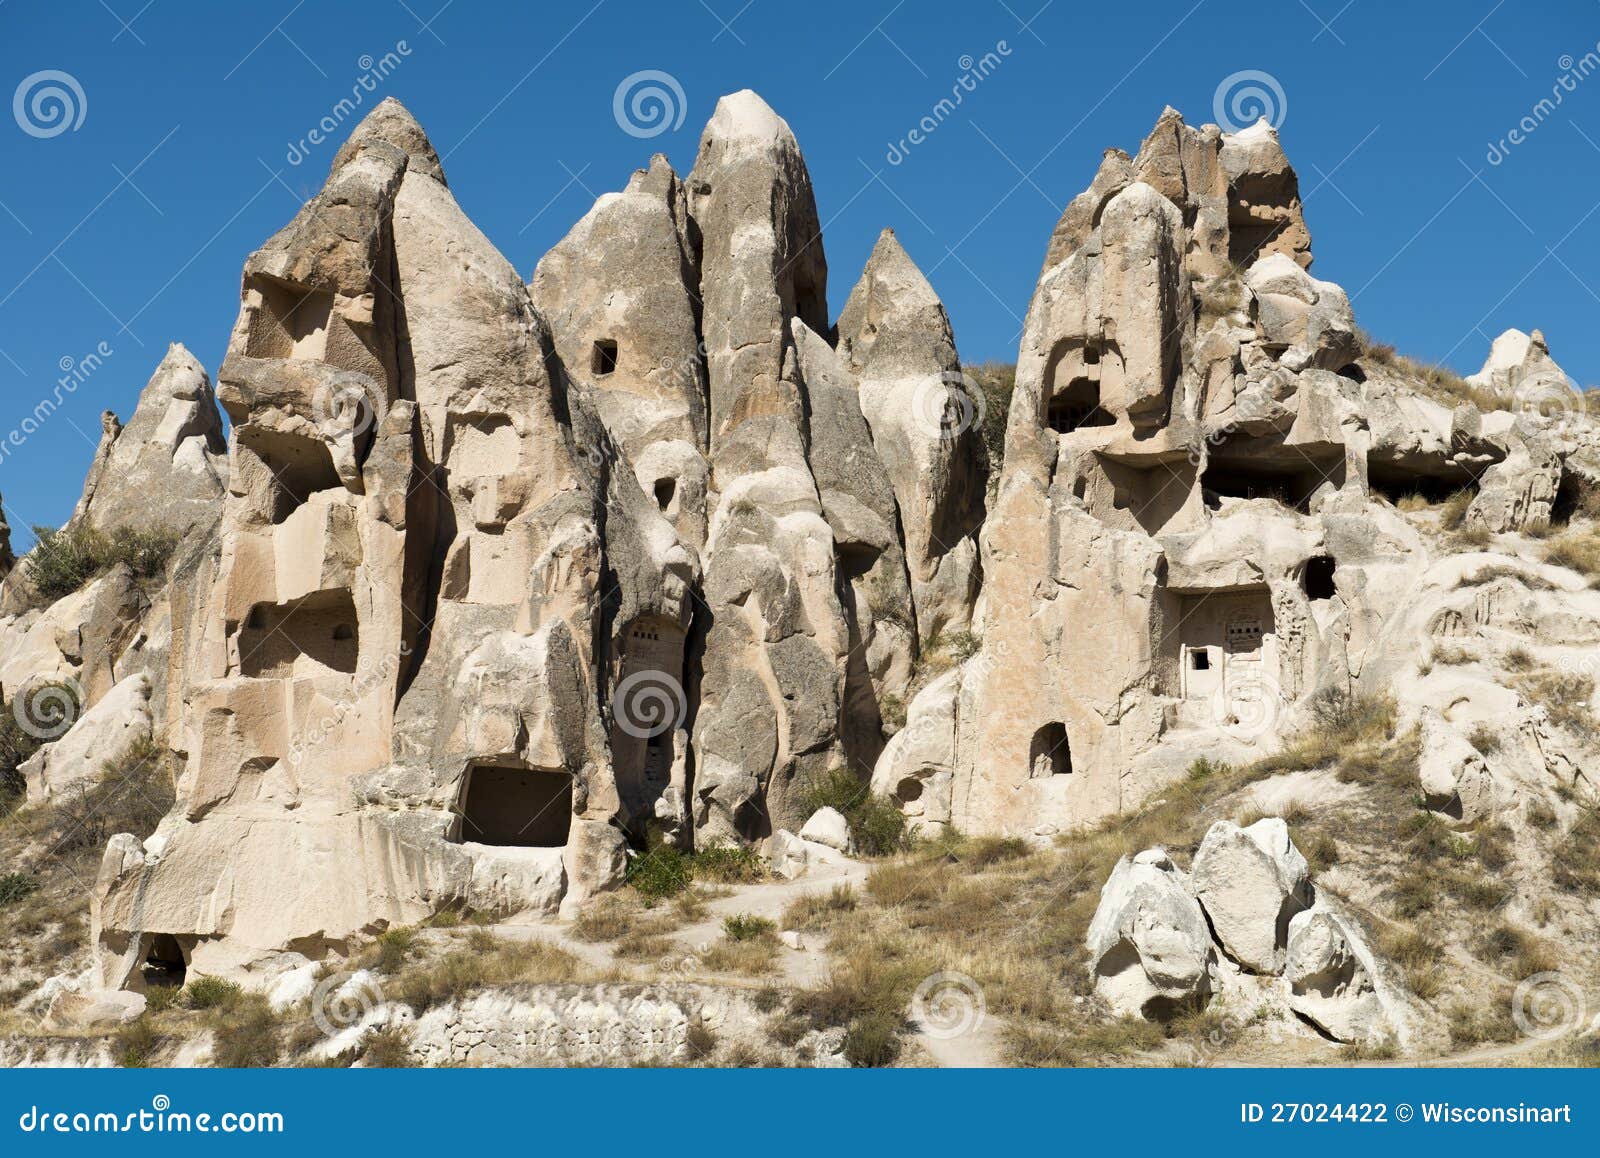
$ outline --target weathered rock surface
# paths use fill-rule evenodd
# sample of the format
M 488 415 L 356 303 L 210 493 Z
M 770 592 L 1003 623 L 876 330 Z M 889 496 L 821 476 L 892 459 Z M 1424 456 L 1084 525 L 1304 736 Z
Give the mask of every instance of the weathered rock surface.
M 109 767 L 125 775 L 124 765 L 131 753 L 146 748 L 152 736 L 152 720 L 150 708 L 151 682 L 143 673 L 129 676 L 82 714 L 60 738 L 48 743 L 18 767 L 26 778 L 28 802 L 37 804 L 70 793 L 85 791 L 101 780 Z
M 1286 823 L 1281 818 L 1269 817 L 1243 828 L 1229 821 L 1219 821 L 1207 831 L 1193 862 L 1192 879 L 1194 891 L 1224 952 L 1244 967 L 1257 973 L 1276 973 L 1282 968 L 1290 921 L 1299 912 L 1310 907 L 1313 898 L 1307 862 L 1290 839 Z
M 1203 1007 L 1211 991 L 1215 954 L 1203 914 L 1186 877 L 1159 847 L 1120 860 L 1105 885 L 1087 936 L 1096 990 L 1119 1013 L 1161 1020 L 1187 1008 Z
M 1290 922 L 1285 974 L 1290 986 L 1289 1006 L 1338 1041 L 1378 1044 L 1387 1039 L 1404 1046 L 1411 1038 L 1411 1026 L 1405 1005 L 1383 980 L 1375 957 L 1350 920 L 1322 904 L 1299 914 Z
M 72 520 L 103 531 L 124 527 L 184 534 L 208 528 L 219 517 L 228 474 L 227 453 L 221 417 L 208 375 L 186 347 L 174 342 L 144 389 L 126 426 L 109 411 L 103 416 L 101 441 Z
M 1418 770 L 1422 792 L 1428 808 L 1455 820 L 1471 822 L 1493 813 L 1498 805 L 1495 779 L 1486 757 L 1436 711 L 1425 709 L 1421 720 Z
M 964 376 L 946 310 L 893 231 L 885 229 L 835 320 L 812 181 L 790 126 L 752 92 L 721 99 L 686 178 L 658 156 L 582 217 L 524 281 L 457 205 L 427 135 L 396 101 L 375 108 L 337 153 L 324 188 L 244 264 L 239 313 L 214 391 L 194 358 L 173 346 L 124 427 L 110 416 L 75 519 L 103 531 L 150 526 L 182 537 L 164 584 L 116 567 L 48 606 L 0 539 L 0 695 L 75 680 L 89 714 L 29 762 L 30 790 L 89 782 L 126 735 L 148 735 L 181 763 L 176 806 L 155 833 L 113 837 L 93 896 L 94 987 L 136 987 L 149 955 L 299 993 L 306 968 L 348 954 L 376 931 L 464 905 L 528 923 L 569 916 L 625 878 L 629 857 L 659 841 L 684 850 L 730 841 L 761 849 L 785 878 L 837 861 L 851 845 L 842 817 L 810 814 L 818 781 L 847 774 L 894 801 L 913 831 L 1064 838 L 1173 788 L 1198 754 L 1244 763 L 1275 751 L 1328 694 L 1394 694 L 1401 722 L 1423 728 L 1421 784 L 1430 806 L 1464 823 L 1586 790 L 1597 754 L 1579 715 L 1509 673 L 1512 655 L 1570 669 L 1600 637 L 1600 598 L 1573 569 L 1520 539 L 1600 512 L 1600 444 L 1539 333 L 1502 335 L 1469 390 L 1364 343 L 1345 291 L 1315 277 L 1297 177 L 1270 125 L 1227 134 L 1166 109 L 1134 155 L 1113 150 L 1057 222 L 1025 321 L 1009 403 Z M 1116 1009 L 1162 1017 L 1231 985 L 1289 988 L 1329 1035 L 1370 1040 L 1385 984 L 1348 915 L 1312 904 L 1305 865 L 1279 820 L 1211 829 L 1187 877 L 1157 850 L 1118 865 L 1090 931 L 1097 988 Z M 461 1026 L 440 1029 L 432 1056 L 460 1061 L 484 1043 Z M 1433 507 L 1461 488 L 1474 491 L 1458 535 Z M 989 462 L 983 419 L 1004 419 L 1004 457 Z

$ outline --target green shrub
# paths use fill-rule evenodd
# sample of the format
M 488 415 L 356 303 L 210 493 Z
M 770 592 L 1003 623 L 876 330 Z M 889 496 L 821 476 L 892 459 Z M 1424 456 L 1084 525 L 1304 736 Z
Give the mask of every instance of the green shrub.
M 267 1067 L 277 1063 L 282 1050 L 281 1031 L 277 1016 L 265 995 L 257 993 L 240 994 L 228 1005 L 218 1010 L 213 1025 L 212 1065 L 223 1068 Z
M 238 984 L 216 977 L 202 976 L 188 983 L 183 990 L 184 1003 L 188 1008 L 196 1010 L 225 1010 L 233 1007 L 243 998 L 244 992 Z
M 19 872 L 11 872 L 0 876 L 0 905 L 12 904 L 25 898 L 38 890 L 39 886 L 37 878 L 30 874 Z
M 868 785 L 857 779 L 848 769 L 836 769 L 817 781 L 803 794 L 806 810 L 813 812 L 824 807 L 832 807 L 846 818 L 858 852 L 870 856 L 885 855 L 904 849 L 907 843 L 904 819 L 898 807 L 888 799 L 871 793 Z
M 694 852 L 690 859 L 690 874 L 694 880 L 729 884 L 758 882 L 768 877 L 764 859 L 751 847 L 729 844 L 716 844 Z
M 170 532 L 121 528 L 106 534 L 85 526 L 70 526 L 59 530 L 36 526 L 37 544 L 28 557 L 27 579 L 43 599 L 53 602 L 78 590 L 91 580 L 120 563 L 126 563 L 138 579 L 150 579 L 162 573 L 179 539 Z
M 389 929 L 379 937 L 376 947 L 375 961 L 373 967 L 385 975 L 396 973 L 405 963 L 416 937 L 416 930 L 406 927 Z
M 722 925 L 724 933 L 731 941 L 750 941 L 770 937 L 776 930 L 777 926 L 772 920 L 751 914 L 737 914 L 725 918 Z
M 144 1068 L 164 1041 L 146 1016 L 141 1018 L 120 1027 L 114 1036 L 111 1047 L 111 1056 L 117 1065 L 126 1068 Z
M 628 867 L 625 879 L 648 901 L 667 898 L 688 888 L 692 880 L 690 858 L 679 849 L 665 845 L 657 845 L 632 860 Z

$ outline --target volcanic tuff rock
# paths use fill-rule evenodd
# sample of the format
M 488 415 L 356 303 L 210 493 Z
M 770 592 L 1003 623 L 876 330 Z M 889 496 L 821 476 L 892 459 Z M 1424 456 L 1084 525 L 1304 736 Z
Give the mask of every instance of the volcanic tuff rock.
M 180 533 L 208 529 L 218 516 L 227 477 L 227 447 L 209 377 L 191 353 L 174 342 L 146 386 L 126 427 L 108 410 L 102 418 L 103 435 L 72 520 L 102 531 L 124 526 L 164 529 Z
M 1522 557 L 1515 537 L 1600 510 L 1600 438 L 1575 412 L 1542 335 L 1502 334 L 1475 381 L 1448 389 L 1361 339 L 1347 294 L 1316 277 L 1295 173 L 1268 124 L 1230 135 L 1165 110 L 1135 156 L 1113 150 L 1055 225 L 1023 331 L 1009 404 L 964 375 L 943 305 L 889 229 L 831 323 L 818 208 L 794 132 L 753 92 L 720 100 L 687 178 L 659 156 L 596 204 L 523 280 L 463 214 L 421 126 L 393 99 L 373 111 L 338 152 L 323 190 L 244 263 L 239 311 L 216 387 L 181 346 L 168 351 L 125 428 L 110 418 L 74 520 L 108 534 L 149 525 L 183 534 L 164 588 L 147 591 L 124 566 L 43 607 L 21 562 L 0 591 L 0 690 L 10 699 L 41 679 L 77 679 L 89 714 L 30 764 L 42 790 L 100 728 L 137 730 L 142 692 L 153 737 L 182 759 L 176 806 L 148 840 L 121 833 L 109 843 L 94 896 L 95 988 L 137 987 L 157 942 L 196 970 L 274 984 L 285 969 L 347 953 L 374 932 L 464 905 L 532 921 L 576 912 L 650 845 L 753 844 L 786 876 L 838 860 L 851 834 L 814 818 L 818 785 L 847 775 L 888 799 L 916 832 L 1064 836 L 1174 787 L 1197 756 L 1243 762 L 1271 753 L 1336 697 L 1392 692 L 1401 724 L 1438 737 L 1415 785 L 1449 823 L 1504 821 L 1516 805 L 1585 788 L 1593 738 L 1495 666 L 1524 642 L 1555 665 L 1600 636 L 1600 598 L 1571 569 Z M 1172 1012 L 1245 975 L 1280 986 L 1329 1034 L 1368 1038 L 1397 1022 L 1354 918 L 1311 896 L 1305 864 L 1279 821 L 1212 829 L 1187 874 L 1157 849 L 1118 865 L 1088 938 L 1101 993 L 1126 1012 Z M 1461 542 L 1415 510 L 1460 489 Z M 1003 457 L 988 461 L 981 423 L 987 406 L 1007 405 Z

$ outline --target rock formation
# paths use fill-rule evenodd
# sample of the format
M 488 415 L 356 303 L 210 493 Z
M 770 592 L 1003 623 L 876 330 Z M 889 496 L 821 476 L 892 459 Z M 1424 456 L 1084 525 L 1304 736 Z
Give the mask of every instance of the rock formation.
M 962 370 L 948 316 L 906 249 L 885 229 L 835 321 L 811 179 L 791 128 L 753 92 L 720 100 L 686 178 L 660 156 L 594 205 L 524 280 L 462 213 L 423 129 L 392 99 L 373 111 L 337 153 L 324 188 L 244 263 L 239 312 L 216 385 L 180 345 L 169 350 L 125 427 L 110 416 L 73 522 L 106 534 L 152 528 L 182 537 L 162 584 L 113 566 L 53 605 L 36 597 L 0 523 L 0 694 L 70 679 L 86 713 L 27 762 L 32 797 L 94 779 L 92 753 L 148 741 L 180 758 L 177 804 L 149 839 L 119 833 L 106 848 L 92 911 L 99 986 L 137 989 L 150 955 L 262 984 L 342 955 L 381 930 L 464 906 L 527 922 L 574 915 L 653 847 L 755 846 L 782 876 L 838 861 L 853 845 L 848 816 L 816 810 L 816 788 L 844 776 L 894 802 L 913 831 L 1062 839 L 1174 786 L 1198 756 L 1240 762 L 1273 753 L 1333 697 L 1392 692 L 1402 725 L 1425 735 L 1416 791 L 1447 824 L 1491 823 L 1518 802 L 1585 779 L 1592 738 L 1485 667 L 1443 658 L 1464 638 L 1504 651 L 1535 638 L 1553 663 L 1600 637 L 1600 597 L 1562 566 L 1464 548 L 1567 521 L 1600 495 L 1600 440 L 1567 409 L 1510 398 L 1561 378 L 1541 335 L 1502 334 L 1480 375 L 1449 390 L 1362 340 L 1345 291 L 1316 277 L 1297 180 L 1270 125 L 1230 135 L 1165 111 L 1135 156 L 1112 150 L 1054 227 L 1021 339 L 1001 459 L 988 462 L 981 426 L 991 399 Z M 1192 860 L 1154 848 L 1117 865 L 1088 936 L 1096 985 L 1114 1009 L 1157 1017 L 1196 1006 L 1241 976 L 1269 982 L 1329 1035 L 1355 1040 L 1404 1028 L 1356 917 L 1318 895 L 1282 821 L 1213 827 Z M 1441 550 L 1442 516 L 1407 517 L 1456 493 L 1461 542 Z
M 125 526 L 185 533 L 208 528 L 218 517 L 227 477 L 227 448 L 210 381 L 201 364 L 180 344 L 173 344 L 145 387 L 126 427 L 108 410 L 102 417 L 102 437 L 72 520 L 102 531 Z

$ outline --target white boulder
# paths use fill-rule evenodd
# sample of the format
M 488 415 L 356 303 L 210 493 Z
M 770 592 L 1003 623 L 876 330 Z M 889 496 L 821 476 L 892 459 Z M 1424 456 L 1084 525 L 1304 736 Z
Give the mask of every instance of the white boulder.
M 848 855 L 854 853 L 854 842 L 847 820 L 842 813 L 830 806 L 824 806 L 816 811 L 805 823 L 799 834 L 802 840 L 822 844 Z
M 1188 879 L 1159 847 L 1120 860 L 1102 890 L 1100 903 L 1088 930 L 1087 940 L 1096 990 L 1121 1014 L 1158 1018 L 1183 1007 L 1205 1004 L 1212 990 L 1215 955 L 1205 917 L 1189 889 Z
M 1282 969 L 1290 919 L 1313 903 L 1308 863 L 1290 839 L 1286 822 L 1276 817 L 1263 819 L 1244 829 L 1230 821 L 1218 821 L 1208 830 L 1195 857 L 1192 879 L 1195 894 L 1225 952 L 1246 969 L 1268 975 Z

